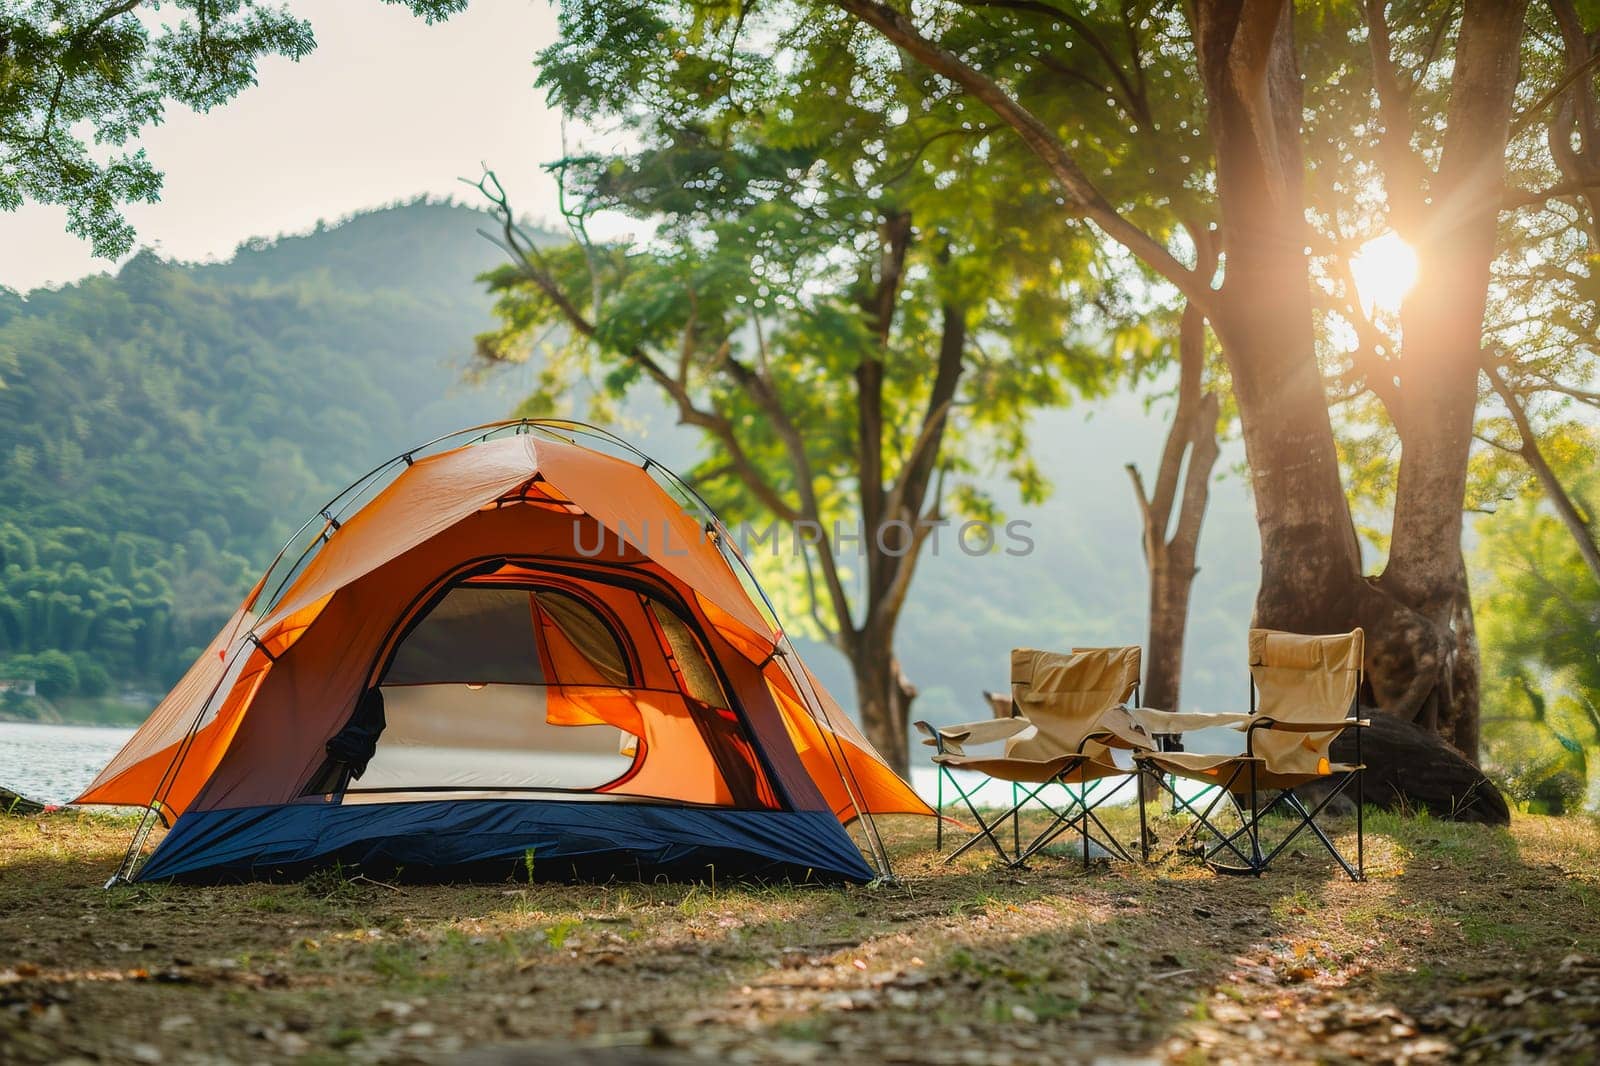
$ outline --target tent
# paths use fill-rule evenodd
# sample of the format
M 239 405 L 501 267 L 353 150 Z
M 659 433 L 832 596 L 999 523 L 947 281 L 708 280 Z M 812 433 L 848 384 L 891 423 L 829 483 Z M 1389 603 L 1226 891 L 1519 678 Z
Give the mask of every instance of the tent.
M 146 807 L 118 878 L 212 880 L 294 875 L 330 863 L 447 875 L 530 866 L 532 876 L 625 877 L 732 875 L 862 880 L 889 873 L 872 814 L 932 812 L 886 764 L 796 656 L 727 531 L 683 482 L 615 436 L 576 422 L 525 419 L 462 432 L 393 459 L 347 489 L 301 529 L 185 676 L 75 802 Z M 142 854 L 156 817 L 171 828 L 146 860 Z

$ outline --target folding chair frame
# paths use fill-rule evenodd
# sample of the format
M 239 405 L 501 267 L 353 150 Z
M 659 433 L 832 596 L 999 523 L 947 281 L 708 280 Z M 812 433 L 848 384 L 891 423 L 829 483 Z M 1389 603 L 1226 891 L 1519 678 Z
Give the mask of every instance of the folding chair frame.
M 1302 831 L 1307 827 L 1353 881 L 1364 881 L 1364 768 L 1361 735 L 1368 723 L 1358 717 L 1359 685 L 1356 697 L 1352 699 L 1350 713 L 1341 725 L 1330 724 L 1328 731 L 1356 730 L 1356 760 L 1353 769 L 1330 777 L 1335 780 L 1330 791 L 1309 811 L 1294 788 L 1280 789 L 1264 808 L 1259 806 L 1258 770 L 1261 760 L 1253 754 L 1254 735 L 1258 729 L 1271 728 L 1277 723 L 1268 718 L 1250 722 L 1246 729 L 1246 755 L 1226 781 L 1218 784 L 1219 793 L 1202 812 L 1184 798 L 1160 770 L 1140 760 L 1141 771 L 1151 774 L 1159 788 L 1168 792 L 1175 804 L 1188 811 L 1195 819 L 1178 839 L 1179 843 L 1201 827 L 1218 841 L 1208 848 L 1202 844 L 1202 860 L 1220 873 L 1260 876 Z M 1314 819 L 1354 781 L 1357 828 L 1357 854 L 1354 868 Z M 1287 835 L 1263 856 L 1259 823 L 1280 804 L 1289 807 L 1299 819 Z M 1242 828 L 1226 834 L 1213 824 L 1210 817 L 1223 796 L 1231 797 L 1243 820 Z M 1248 817 L 1243 809 L 1233 788 L 1242 774 L 1248 774 Z M 1146 812 L 1141 798 L 1140 809 L 1142 854 L 1145 861 L 1150 859 Z M 1252 677 L 1250 692 L 1250 710 L 1255 715 L 1257 691 Z M 1239 860 L 1239 866 L 1217 860 L 1226 850 Z M 1237 843 L 1242 836 L 1249 842 L 1248 855 Z
M 981 783 L 970 791 L 963 789 L 949 766 L 943 763 L 935 763 L 938 769 L 937 790 L 936 850 L 942 852 L 944 829 L 944 784 L 947 779 L 980 828 L 943 861 L 949 863 L 981 841 L 987 840 L 1003 861 L 1009 864 L 1014 861 L 1014 853 L 1020 850 L 1020 826 L 1018 822 L 1019 811 L 1028 798 L 1018 799 L 1020 785 L 1011 781 L 1013 804 L 1005 813 L 991 821 L 985 821 L 972 798 L 988 781 Z M 1012 819 L 1013 854 L 1007 854 L 995 832 L 996 828 L 1003 829 L 1006 818 Z M 935 730 L 933 734 L 938 753 L 943 754 L 943 739 Z
M 1088 842 L 1093 839 L 1123 861 L 1132 862 L 1132 858 L 1094 812 L 1117 790 L 1112 789 L 1090 804 L 1089 799 L 1095 781 L 1081 783 L 1079 795 L 1074 795 L 1070 785 L 1065 779 L 1092 761 L 1081 749 L 1090 742 L 1112 734 L 1097 731 L 1085 737 L 1075 758 L 1054 777 L 1038 784 L 1011 781 L 1013 805 L 997 817 L 986 821 L 973 799 L 981 784 L 969 791 L 963 788 L 947 764 L 938 761 L 937 796 L 936 850 L 942 852 L 944 829 L 944 785 L 947 780 L 980 828 L 942 861 L 948 864 L 985 839 L 1007 865 L 1018 866 L 1074 826 L 1078 826 L 1083 840 L 1084 866 L 1090 865 Z M 1053 821 L 1023 849 L 1020 839 L 1020 819 L 1023 808 L 1036 801 L 1053 815 Z M 1051 785 L 1062 785 L 1069 801 L 1061 811 L 1040 796 Z M 1006 820 L 1012 822 L 1013 852 L 1008 855 L 996 831 L 1003 831 Z M 933 738 L 937 753 L 944 754 L 944 737 L 926 723 L 918 722 L 917 726 Z M 1101 835 L 1097 837 L 1088 829 L 1091 820 Z M 987 780 L 1004 780 L 990 776 Z M 1138 778 L 1137 769 L 1131 776 Z
M 1133 862 L 1132 857 L 1094 812 L 1121 788 L 1121 783 L 1103 793 L 1100 798 L 1091 803 L 1089 799 L 1094 786 L 1101 780 L 1080 782 L 1080 795 L 1074 797 L 1070 785 L 1063 781 L 1049 782 L 1035 790 L 1034 796 L 1050 783 L 1063 784 L 1069 798 L 1079 809 L 1077 814 L 1063 813 L 1039 800 L 1054 816 L 1053 822 L 1034 838 L 1025 850 L 1020 849 L 1012 865 L 1019 866 L 1076 825 L 1079 829 L 1083 850 L 1083 866 L 1090 866 L 1089 845 L 1091 839 L 1124 862 Z M 1099 832 L 1097 837 L 1090 829 L 1091 821 Z M 1136 782 L 1141 778 L 1136 770 L 1132 775 Z

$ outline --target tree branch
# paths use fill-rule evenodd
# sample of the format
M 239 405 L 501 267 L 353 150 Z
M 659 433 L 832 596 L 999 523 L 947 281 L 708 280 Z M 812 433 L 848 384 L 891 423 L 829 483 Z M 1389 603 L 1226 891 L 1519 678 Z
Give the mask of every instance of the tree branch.
M 1520 445 L 1516 450 L 1534 472 L 1542 488 L 1575 542 L 1580 554 L 1596 580 L 1600 582 L 1600 549 L 1588 520 L 1579 510 L 1541 450 L 1527 414 L 1520 401 L 1503 379 L 1498 366 L 1486 361 L 1483 371 L 1493 389 L 1505 405 L 1519 434 Z
M 1526 207 L 1543 205 L 1550 200 L 1572 196 L 1585 196 L 1590 193 L 1600 191 L 1600 179 L 1593 181 L 1575 179 L 1560 182 L 1542 190 L 1530 190 L 1508 186 L 1502 195 L 1501 210 L 1506 211 L 1518 210 Z
M 1066 23 L 1096 53 L 1119 88 L 1122 99 L 1129 111 L 1135 114 L 1143 124 L 1149 122 L 1148 105 L 1141 90 L 1128 78 L 1121 64 L 1110 48 L 1089 23 L 1073 11 L 1030 0 L 958 0 L 966 6 L 1002 8 L 1030 13 L 1053 21 Z M 1137 72 L 1137 56 L 1129 56 Z M 1108 86 L 1100 86 L 1112 95 L 1118 95 Z
M 1201 527 L 1208 504 L 1211 472 L 1221 451 L 1215 434 L 1220 405 L 1216 392 L 1207 392 L 1201 400 L 1192 422 L 1189 460 L 1178 515 L 1178 521 L 1169 545 L 1178 561 L 1192 573 L 1200 536 Z
M 835 638 L 841 641 L 854 634 L 851 606 L 832 549 L 832 537 L 824 525 L 815 486 L 815 475 L 800 431 L 783 405 L 769 379 L 729 356 L 725 361 L 727 372 L 739 387 L 749 395 L 766 414 L 790 458 L 796 472 L 796 490 L 800 499 L 799 511 L 786 519 L 791 522 L 806 521 L 817 531 L 818 559 L 836 621 Z
M 1122 216 L 1089 180 L 1056 134 L 1049 127 L 990 78 L 920 32 L 906 15 L 877 0 L 830 0 L 837 7 L 871 27 L 912 58 L 960 86 L 1009 125 L 1029 148 L 1047 165 L 1068 202 L 1115 241 L 1211 314 L 1215 297 L 1208 280 L 1182 264 L 1162 244 Z
M 887 491 L 883 467 L 884 432 L 883 415 L 884 366 L 894 328 L 895 314 L 913 234 L 911 214 L 896 210 L 886 215 L 880 226 L 880 254 L 876 284 L 863 297 L 862 307 L 872 326 L 876 343 L 874 354 L 863 357 L 855 371 L 858 481 L 863 524 L 867 537 L 874 537 L 884 521 Z M 888 580 L 882 560 L 877 552 L 866 552 L 868 600 L 875 601 Z
M 1124 465 L 1132 483 L 1141 518 L 1141 545 L 1147 563 L 1153 563 L 1156 554 L 1163 546 L 1159 538 L 1163 532 L 1156 523 L 1150 499 L 1141 474 L 1136 463 L 1129 462 Z M 1172 432 L 1169 426 L 1168 443 L 1172 438 Z
M 1379 352 L 1379 347 L 1392 347 L 1391 339 L 1380 329 L 1359 305 L 1359 291 L 1349 257 L 1336 252 L 1334 258 L 1337 263 L 1346 299 L 1344 305 L 1335 309 L 1349 321 L 1357 335 L 1357 348 L 1350 353 L 1353 370 L 1361 376 L 1363 389 L 1373 392 L 1397 424 L 1402 416 L 1403 392 L 1395 383 L 1393 367 L 1389 360 Z
M 1411 147 L 1412 125 L 1408 111 L 1410 91 L 1401 87 L 1393 61 L 1391 38 L 1384 10 L 1384 0 L 1364 0 L 1363 13 L 1367 27 L 1379 112 L 1384 128 L 1379 141 L 1385 161 L 1385 192 L 1400 221 L 1400 228 L 1407 230 L 1418 223 L 1424 171 L 1423 163 Z
M 1571 59 L 1566 74 L 1549 90 L 1543 94 L 1511 123 L 1508 140 L 1513 140 L 1528 128 L 1539 114 L 1600 62 L 1600 50 L 1581 60 Z
M 740 442 L 731 422 L 720 414 L 697 406 L 686 388 L 645 350 L 636 345 L 617 353 L 642 369 L 677 405 L 680 422 L 708 431 L 724 446 L 739 477 L 765 509 L 781 520 L 795 522 L 800 516 L 761 473 Z M 597 328 L 563 291 L 544 262 L 532 240 L 523 233 L 517 224 L 506 193 L 493 171 L 487 171 L 474 185 L 492 205 L 503 230 L 500 238 L 494 241 L 512 257 L 523 277 L 534 285 L 578 334 L 591 341 L 597 339 Z

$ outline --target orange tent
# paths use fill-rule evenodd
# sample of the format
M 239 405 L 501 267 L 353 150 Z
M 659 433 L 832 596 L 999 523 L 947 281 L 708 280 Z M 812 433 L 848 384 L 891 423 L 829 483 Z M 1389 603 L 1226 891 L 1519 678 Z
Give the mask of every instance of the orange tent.
M 879 873 L 887 872 L 870 816 L 880 813 L 933 813 L 887 766 L 792 651 L 721 526 L 679 480 L 617 438 L 577 423 L 527 420 L 490 426 L 466 444 L 459 434 L 392 460 L 346 490 L 302 530 L 165 700 L 75 802 L 145 806 L 172 828 L 138 873 L 140 879 L 257 876 L 332 862 L 453 869 L 537 858 L 548 870 L 606 875 L 703 869 L 866 879 L 874 874 L 843 827 L 859 820 Z M 137 845 L 121 875 L 132 876 Z

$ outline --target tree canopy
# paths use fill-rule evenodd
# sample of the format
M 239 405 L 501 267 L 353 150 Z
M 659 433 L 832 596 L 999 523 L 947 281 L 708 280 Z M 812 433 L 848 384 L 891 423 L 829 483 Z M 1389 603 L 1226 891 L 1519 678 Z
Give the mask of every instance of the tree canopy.
M 1165 355 L 1171 341 L 1150 329 L 1139 301 L 1067 220 L 1049 183 L 1025 173 L 1023 156 L 957 97 L 941 99 L 929 75 L 853 50 L 838 24 L 711 17 L 672 4 L 565 3 L 559 42 L 540 56 L 540 83 L 568 116 L 627 135 L 625 152 L 575 153 L 556 164 L 573 241 L 540 248 L 507 225 L 503 237 L 516 262 L 490 276 L 504 328 L 481 338 L 480 351 L 492 361 L 540 358 L 541 383 L 524 410 L 546 412 L 580 375 L 596 375 L 615 398 L 640 385 L 664 395 L 683 421 L 704 431 L 715 450 L 691 474 L 725 518 L 782 523 L 783 556 L 796 529 L 803 565 L 792 572 L 814 628 L 851 658 L 867 723 L 892 758 L 904 758 L 904 705 L 888 710 L 879 686 L 904 686 L 894 673 L 893 634 L 921 552 L 943 525 L 996 517 L 988 484 L 1004 476 L 1033 501 L 1047 488 L 1026 432 L 1032 410 L 1100 392 Z M 604 211 L 625 213 L 644 229 L 629 240 L 591 241 L 589 219 Z M 513 216 L 492 176 L 484 186 L 508 223 Z M 963 550 L 952 527 L 941 550 Z M 1107 319 L 1122 332 L 1107 342 Z
M 136 143 L 141 130 L 160 123 L 170 103 L 204 111 L 223 105 L 256 82 L 257 62 L 270 55 L 300 60 L 316 46 L 310 23 L 283 8 L 248 0 L 18 0 L 0 7 L 0 210 L 14 210 L 26 202 L 66 206 L 70 232 L 90 242 L 96 255 L 114 259 L 131 250 L 136 235 L 120 209 L 133 202 L 156 202 L 161 192 L 162 174 Z M 384 0 L 405 6 L 431 23 L 463 9 L 467 0 Z
M 1600 582 L 1586 564 L 1573 537 L 1543 499 L 1538 482 L 1530 482 L 1492 513 L 1476 520 L 1480 630 L 1484 653 L 1486 705 L 1484 732 L 1489 759 L 1500 769 L 1514 798 L 1554 810 L 1594 803 L 1600 784 Z M 1593 502 L 1600 498 L 1600 435 L 1591 426 L 1546 440 L 1557 472 L 1585 513 L 1593 515 Z

